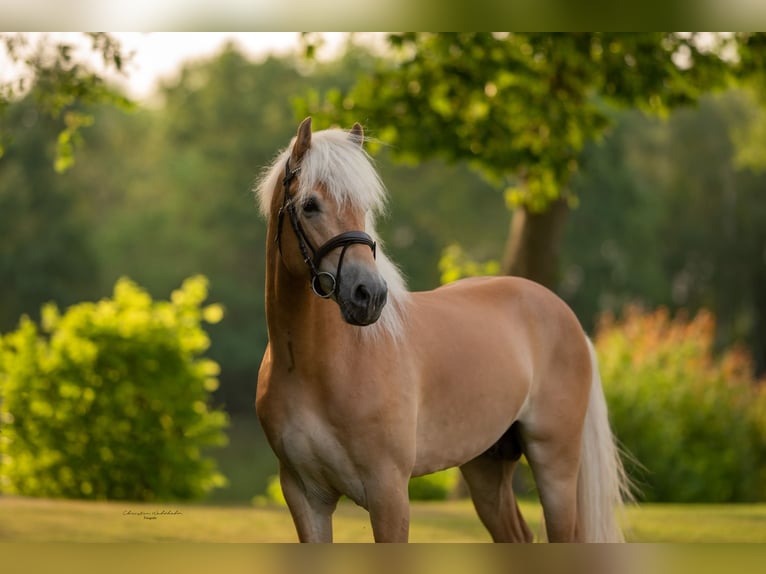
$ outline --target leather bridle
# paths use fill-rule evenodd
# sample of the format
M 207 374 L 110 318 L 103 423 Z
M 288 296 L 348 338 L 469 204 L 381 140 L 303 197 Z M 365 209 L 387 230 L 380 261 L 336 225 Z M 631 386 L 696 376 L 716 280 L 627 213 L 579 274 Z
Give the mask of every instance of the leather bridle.
M 351 245 L 358 244 L 367 245 L 372 250 L 373 258 L 376 258 L 376 244 L 370 235 L 362 231 L 349 231 L 341 233 L 331 238 L 317 249 L 311 244 L 301 224 L 297 214 L 294 198 L 290 193 L 290 183 L 300 171 L 300 166 L 291 170 L 289 156 L 285 165 L 285 175 L 282 181 L 284 188 L 283 202 L 278 214 L 278 223 L 276 240 L 281 255 L 281 233 L 285 211 L 287 212 L 292 227 L 298 240 L 299 247 L 304 260 L 311 274 L 311 287 L 315 294 L 322 298 L 329 298 L 339 289 L 341 269 L 346 251 Z M 321 262 L 328 254 L 338 248 L 342 248 L 335 274 L 319 270 Z M 329 279 L 332 286 L 327 292 L 322 288 L 321 281 L 322 276 Z

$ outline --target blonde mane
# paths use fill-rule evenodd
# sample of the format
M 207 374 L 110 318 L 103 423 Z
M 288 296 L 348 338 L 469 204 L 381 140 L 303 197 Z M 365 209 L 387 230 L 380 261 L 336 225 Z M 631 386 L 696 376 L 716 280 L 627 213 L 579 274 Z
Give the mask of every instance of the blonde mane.
M 360 336 L 376 338 L 384 334 L 399 338 L 404 328 L 403 318 L 409 295 L 405 282 L 398 268 L 385 254 L 382 243 L 375 229 L 375 218 L 385 211 L 387 196 L 386 189 L 375 168 L 372 159 L 345 130 L 332 129 L 312 133 L 311 146 L 301 161 L 298 189 L 295 194 L 298 203 L 321 183 L 330 198 L 340 206 L 351 204 L 364 210 L 366 214 L 366 231 L 377 243 L 377 267 L 388 286 L 388 301 L 378 321 L 372 325 L 358 328 Z M 294 138 L 289 147 L 278 154 L 270 166 L 265 169 L 257 184 L 256 191 L 262 216 L 268 218 L 271 212 L 275 194 L 281 183 L 284 175 L 285 165 L 295 141 Z

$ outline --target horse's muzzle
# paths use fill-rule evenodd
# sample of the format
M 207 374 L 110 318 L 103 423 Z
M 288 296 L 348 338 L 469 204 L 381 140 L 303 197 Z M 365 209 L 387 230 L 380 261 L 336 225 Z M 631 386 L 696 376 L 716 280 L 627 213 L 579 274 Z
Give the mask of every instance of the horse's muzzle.
M 388 289 L 385 281 L 375 272 L 353 265 L 347 264 L 340 285 L 336 298 L 343 318 L 347 323 L 358 326 L 366 326 L 374 323 L 378 320 L 387 301 Z

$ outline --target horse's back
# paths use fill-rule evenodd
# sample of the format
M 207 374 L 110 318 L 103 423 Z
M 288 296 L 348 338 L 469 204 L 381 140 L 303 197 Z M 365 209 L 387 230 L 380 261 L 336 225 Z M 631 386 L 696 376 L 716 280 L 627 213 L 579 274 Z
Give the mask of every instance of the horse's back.
M 459 320 L 470 327 L 469 323 L 483 323 L 481 329 L 484 334 L 480 339 L 492 336 L 500 336 L 507 329 L 511 330 L 509 334 L 518 341 L 519 337 L 534 337 L 538 330 L 547 327 L 566 332 L 566 336 L 582 332 L 579 322 L 569 306 L 553 292 L 540 284 L 525 278 L 510 276 L 464 278 L 431 291 L 413 293 L 413 301 L 418 309 L 417 313 L 423 315 L 431 326 L 440 320 L 449 321 Z
M 516 354 L 523 354 L 531 384 L 535 384 L 547 379 L 562 378 L 564 372 L 579 371 L 578 378 L 590 378 L 590 357 L 586 336 L 578 319 L 569 306 L 556 294 L 545 286 L 525 278 L 509 276 L 468 278 L 449 284 L 424 295 L 444 311 L 445 307 L 454 307 L 464 319 L 460 332 L 467 328 L 481 344 L 495 338 L 514 348 Z M 472 329 L 468 326 L 472 323 L 477 326 Z
M 414 294 L 424 296 L 428 298 L 449 297 L 465 297 L 475 300 L 482 300 L 494 304 L 501 302 L 520 304 L 545 302 L 559 307 L 563 310 L 568 310 L 566 303 L 562 300 L 551 290 L 537 282 L 519 276 L 482 276 L 464 278 L 439 287 L 431 291 L 426 291 Z

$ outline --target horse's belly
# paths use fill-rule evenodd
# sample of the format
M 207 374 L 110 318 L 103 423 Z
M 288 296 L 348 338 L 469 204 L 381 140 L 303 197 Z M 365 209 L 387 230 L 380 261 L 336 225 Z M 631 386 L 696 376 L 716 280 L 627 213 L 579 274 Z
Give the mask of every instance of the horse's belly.
M 507 352 L 503 354 L 496 353 L 491 344 L 484 344 L 484 350 L 489 355 L 481 355 L 479 350 L 465 354 L 460 362 L 451 362 L 433 372 L 427 382 L 423 383 L 418 414 L 416 472 L 420 474 L 462 464 L 483 453 L 498 441 L 523 412 L 531 384 L 531 375 L 522 358 Z
M 513 389 L 507 389 L 506 392 L 499 392 L 492 399 L 462 400 L 450 407 L 438 408 L 432 407 L 422 412 L 418 422 L 418 429 L 416 462 L 413 475 L 420 475 L 463 464 L 488 450 L 502 437 L 518 417 L 523 408 L 525 395 Z

